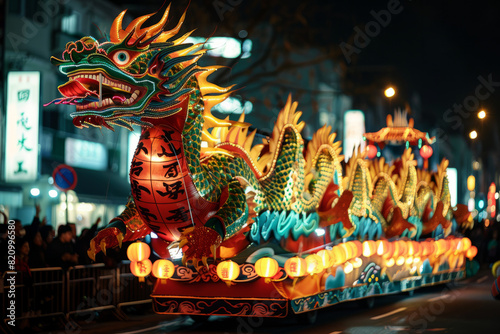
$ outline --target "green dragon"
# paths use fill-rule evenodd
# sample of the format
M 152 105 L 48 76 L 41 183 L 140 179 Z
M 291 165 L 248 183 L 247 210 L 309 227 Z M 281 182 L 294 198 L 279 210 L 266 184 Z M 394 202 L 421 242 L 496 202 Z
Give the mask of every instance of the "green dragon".
M 74 125 L 81 128 L 91 126 L 112 128 L 117 125 L 132 130 L 132 125 L 141 126 L 142 132 L 130 169 L 131 198 L 122 214 L 111 221 L 91 242 L 89 256 L 95 259 L 95 254 L 128 241 L 139 239 L 152 232 L 157 234 L 162 243 L 154 249 L 161 255 L 167 247 L 175 245 L 184 249 L 184 261 L 191 260 L 197 265 L 199 259 L 205 264 L 209 256 L 228 258 L 248 245 L 244 234 L 263 211 L 319 212 L 321 227 L 341 222 L 345 231 L 344 238 L 350 235 L 357 229 L 351 217 L 369 217 L 386 229 L 392 228 L 397 234 L 414 227 L 406 221 L 396 229 L 380 212 L 387 196 L 397 196 L 394 206 L 404 210 L 404 218 L 408 218 L 414 195 L 401 199 L 395 186 L 385 181 L 376 186 L 376 201 L 372 203 L 370 175 L 366 160 L 358 159 L 356 165 L 342 183 L 341 148 L 330 128 L 325 126 L 316 132 L 304 153 L 304 142 L 300 133 L 305 124 L 299 121 L 301 113 L 289 97 L 279 116 L 272 134 L 260 144 L 254 145 L 255 131 L 250 133 L 243 117 L 236 121 L 218 119 L 211 114 L 211 108 L 228 97 L 233 87 L 223 88 L 207 81 L 207 77 L 220 67 L 200 67 L 198 61 L 206 51 L 202 45 L 183 43 L 191 33 L 177 36 L 185 17 L 185 12 L 174 29 L 164 30 L 169 12 L 169 5 L 160 21 L 150 27 L 142 27 L 153 14 L 137 17 L 123 30 L 122 23 L 126 10 L 113 21 L 109 41 L 100 43 L 90 36 L 68 43 L 61 59 L 52 57 L 52 61 L 69 80 L 58 88 L 63 97 L 52 102 L 77 106 L 72 116 Z M 405 193 L 416 191 L 415 185 L 403 188 Z M 411 175 L 413 182 L 416 175 L 414 168 Z

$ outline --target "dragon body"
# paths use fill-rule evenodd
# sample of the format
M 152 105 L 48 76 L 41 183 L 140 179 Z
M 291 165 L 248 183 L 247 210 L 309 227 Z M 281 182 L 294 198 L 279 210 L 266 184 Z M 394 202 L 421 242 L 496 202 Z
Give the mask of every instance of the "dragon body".
M 114 125 L 132 129 L 132 125 L 141 125 L 142 133 L 130 167 L 131 198 L 122 214 L 111 221 L 91 242 L 89 254 L 93 258 L 97 252 L 155 233 L 161 241 L 155 251 L 167 258 L 166 247 L 176 245 L 184 250 L 184 260 L 205 261 L 210 256 L 225 258 L 235 256 L 252 242 L 247 236 L 261 227 L 252 227 L 278 211 L 298 217 L 316 214 L 318 218 L 317 227 L 329 228 L 343 238 L 407 237 L 416 239 L 422 235 L 433 233 L 439 224 L 448 232 L 453 213 L 450 205 L 446 177 L 442 167 L 438 173 L 417 170 L 410 150 L 402 158 L 402 165 L 398 172 L 382 160 L 367 160 L 363 151 L 354 156 L 344 169 L 340 146 L 330 128 L 325 126 L 316 132 L 306 148 L 300 133 L 305 124 L 301 122 L 297 104 L 289 97 L 278 117 L 272 134 L 260 143 L 254 144 L 256 131 L 250 132 L 243 116 L 237 121 L 216 119 L 209 110 L 230 95 L 232 87 L 223 88 L 211 83 L 206 78 L 219 67 L 200 67 L 196 61 L 206 52 L 201 46 L 183 43 L 190 33 L 177 37 L 185 15 L 172 30 L 164 30 L 169 11 L 168 7 L 160 21 L 149 27 L 142 26 L 152 14 L 136 18 L 123 30 L 122 23 L 125 11 L 116 18 L 111 28 L 109 41 L 100 43 L 90 36 L 68 44 L 61 59 L 51 59 L 70 80 L 58 88 L 63 97 L 52 102 L 77 106 L 72 121 L 78 127 L 96 126 L 112 129 Z M 461 209 L 459 223 L 465 222 L 468 217 Z M 285 243 L 284 248 L 293 251 L 295 246 Z M 335 233 L 329 233 L 329 240 L 336 238 Z

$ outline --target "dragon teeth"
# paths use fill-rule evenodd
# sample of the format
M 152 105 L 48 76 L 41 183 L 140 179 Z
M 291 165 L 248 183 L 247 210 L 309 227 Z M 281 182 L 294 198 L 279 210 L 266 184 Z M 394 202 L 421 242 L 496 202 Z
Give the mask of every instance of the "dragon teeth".
M 102 82 L 103 84 L 112 87 L 118 88 L 125 91 L 130 93 L 132 89 L 132 88 L 125 84 L 120 83 L 110 80 L 104 76 L 103 75 Z M 97 75 L 93 75 L 83 74 L 81 75 L 77 75 L 70 77 L 69 76 L 69 81 L 80 78 L 85 78 L 92 79 L 98 81 L 99 81 L 99 76 Z M 140 92 L 136 90 L 137 94 Z

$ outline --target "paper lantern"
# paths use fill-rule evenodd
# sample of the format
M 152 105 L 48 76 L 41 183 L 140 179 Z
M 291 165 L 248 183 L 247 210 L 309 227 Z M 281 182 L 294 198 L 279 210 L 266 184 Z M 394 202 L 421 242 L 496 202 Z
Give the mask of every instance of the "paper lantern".
M 372 240 L 367 240 L 363 242 L 363 256 L 367 257 L 371 257 L 372 255 L 376 253 L 377 249 L 376 246 L 376 242 Z
M 471 246 L 466 253 L 466 257 L 470 259 L 468 260 L 471 260 L 476 256 L 478 251 L 476 247 L 477 246 Z
M 444 239 L 440 239 L 435 242 L 436 249 L 435 254 L 437 256 L 439 256 L 447 252 L 449 247 L 448 241 Z
M 472 175 L 470 175 L 467 180 L 467 189 L 470 191 L 474 191 L 475 187 L 475 177 Z
M 327 268 L 333 266 L 335 263 L 333 252 L 329 250 L 320 250 L 317 254 L 322 260 L 322 264 L 324 268 Z
M 298 257 L 294 257 L 289 259 L 285 262 L 285 270 L 289 277 L 293 278 L 298 277 L 304 276 L 306 274 L 306 270 L 307 266 L 306 261 L 302 258 Z
M 401 266 L 405 263 L 405 258 L 404 256 L 400 256 L 396 259 L 395 263 L 396 261 L 396 265 Z
M 347 254 L 345 248 L 340 245 L 338 245 L 333 247 L 332 251 L 334 255 L 335 263 L 337 265 L 344 263 L 347 259 Z
M 388 246 L 389 242 L 386 240 L 377 240 L 376 243 L 377 255 L 381 256 L 385 254 L 387 252 L 388 248 Z
M 170 261 L 165 259 L 161 259 L 156 261 L 153 263 L 152 271 L 153 275 L 154 276 L 161 279 L 167 279 L 172 277 L 175 272 L 175 265 Z
M 421 252 L 419 243 L 415 241 L 408 241 L 407 244 L 407 252 L 409 256 L 419 256 Z
M 128 247 L 127 252 L 127 256 L 130 261 L 135 262 L 140 262 L 144 260 L 149 258 L 150 254 L 150 247 L 145 243 L 138 241 L 134 243 L 133 243 Z
M 470 249 L 471 245 L 471 240 L 469 238 L 465 237 L 466 238 L 462 238 L 462 251 L 467 253 L 468 249 Z
M 278 271 L 279 267 L 278 262 L 274 259 L 269 257 L 265 257 L 260 259 L 255 263 L 255 268 L 256 272 L 260 277 L 269 278 L 274 277 Z
M 131 272 L 134 276 L 139 277 L 140 281 L 144 281 L 144 277 L 148 276 L 151 272 L 152 268 L 152 264 L 150 260 L 146 259 L 142 261 L 132 261 L 130 264 L 130 268 Z
M 370 159 L 371 159 L 375 158 L 378 152 L 378 150 L 376 146 L 372 144 L 368 144 L 366 148 L 367 157 Z
M 361 256 L 363 252 L 363 250 L 362 243 L 358 240 L 352 240 L 354 241 L 349 241 L 348 243 L 351 248 L 353 252 L 353 258 L 356 258 Z
M 393 257 L 397 260 L 399 257 L 407 254 L 407 245 L 405 241 L 403 240 L 399 240 L 394 242 L 394 250 Z
M 422 250 L 421 252 L 421 256 L 427 257 L 434 254 L 435 250 L 435 247 L 433 242 L 431 241 L 425 241 L 420 244 Z
M 433 150 L 431 146 L 427 145 L 423 145 L 420 149 L 420 156 L 421 154 L 422 158 L 427 159 L 431 157 L 433 153 Z
M 353 267 L 356 268 L 360 268 L 362 266 L 363 262 L 361 258 L 360 257 L 356 257 L 356 258 L 352 260 Z
M 143 222 L 153 229 L 159 238 L 168 241 L 177 241 L 185 229 L 193 225 L 191 210 L 195 211 L 200 209 L 190 207 L 187 203 L 190 198 L 198 198 L 199 195 L 195 187 L 188 187 L 184 180 L 188 172 L 184 168 L 182 147 L 183 143 L 182 132 L 168 131 L 163 125 L 153 127 L 143 127 L 139 142 L 132 160 L 129 174 L 132 187 L 132 193 L 137 210 Z
M 337 246 L 344 250 L 345 255 L 345 259 L 346 261 L 352 259 L 354 256 L 354 251 L 350 246 L 348 242 L 344 243 L 341 243 L 341 244 Z
M 390 267 L 394 266 L 395 262 L 394 258 L 391 258 L 385 261 L 385 265 L 386 267 Z
M 353 267 L 354 268 L 352 263 L 348 261 L 344 265 L 344 273 L 347 274 L 351 273 L 353 271 Z
M 315 254 L 311 254 L 305 258 L 306 264 L 306 269 L 307 273 L 312 274 L 316 274 L 321 272 L 324 268 L 322 261 L 322 259 L 319 255 Z
M 220 279 L 224 281 L 232 281 L 238 277 L 240 272 L 240 269 L 238 264 L 230 260 L 225 260 L 227 261 L 220 262 L 217 266 L 217 274 Z

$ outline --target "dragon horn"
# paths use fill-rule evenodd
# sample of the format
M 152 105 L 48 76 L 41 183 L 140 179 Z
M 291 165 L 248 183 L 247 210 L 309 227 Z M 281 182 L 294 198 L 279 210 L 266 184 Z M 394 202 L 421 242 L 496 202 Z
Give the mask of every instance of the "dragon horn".
M 105 256 L 106 254 L 106 244 L 105 239 L 102 239 L 100 243 L 100 247 L 102 251 L 104 254 Z

